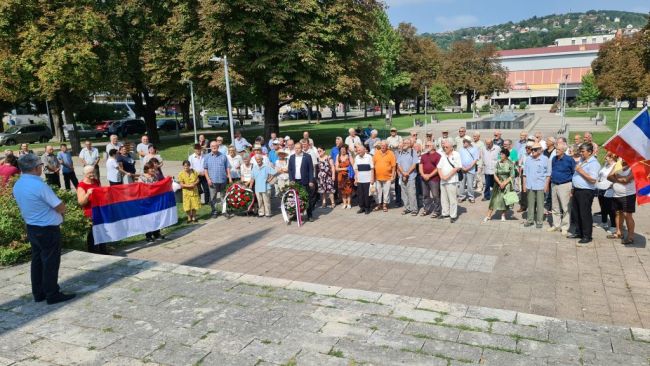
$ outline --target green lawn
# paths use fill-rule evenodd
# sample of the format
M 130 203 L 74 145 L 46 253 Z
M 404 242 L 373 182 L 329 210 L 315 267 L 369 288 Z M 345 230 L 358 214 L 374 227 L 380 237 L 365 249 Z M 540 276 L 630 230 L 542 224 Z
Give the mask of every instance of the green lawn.
M 389 128 L 387 129 L 383 116 L 379 116 L 343 121 L 325 121 L 318 123 L 284 126 L 280 122 L 280 136 L 289 136 L 295 140 L 301 138 L 303 131 L 309 131 L 311 137 L 317 146 L 321 145 L 328 150 L 333 145 L 337 136 L 346 137 L 348 128 L 360 126 L 364 129 L 369 123 L 378 130 L 381 138 L 388 135 Z M 178 139 L 162 141 L 159 145 L 162 159 L 181 161 L 187 158 L 192 152 L 193 137 L 182 137 Z M 412 127 L 414 118 L 424 118 L 424 114 L 414 115 L 410 116 L 406 115 L 394 117 L 392 125 L 400 130 Z M 472 113 L 437 113 L 436 117 L 441 121 L 451 119 L 472 119 Z M 251 144 L 257 136 L 263 134 L 263 127 L 248 127 L 243 131 L 243 135 Z M 218 135 L 222 136 L 226 144 L 230 143 L 229 133 L 220 134 L 212 133 L 206 133 L 206 138 L 212 139 Z
M 607 126 L 610 128 L 611 132 L 593 132 L 594 141 L 600 145 L 607 141 L 615 132 L 616 128 L 616 114 L 614 108 L 599 108 L 597 109 L 592 109 L 588 112 L 581 110 L 567 110 L 566 117 L 580 117 L 584 118 L 595 117 L 597 113 L 606 116 L 607 120 Z M 619 129 L 629 122 L 635 115 L 639 113 L 640 109 L 635 109 L 631 110 L 623 109 L 620 115 L 620 122 Z M 573 141 L 573 137 L 576 134 L 583 134 L 585 131 L 576 131 L 571 134 L 571 141 Z

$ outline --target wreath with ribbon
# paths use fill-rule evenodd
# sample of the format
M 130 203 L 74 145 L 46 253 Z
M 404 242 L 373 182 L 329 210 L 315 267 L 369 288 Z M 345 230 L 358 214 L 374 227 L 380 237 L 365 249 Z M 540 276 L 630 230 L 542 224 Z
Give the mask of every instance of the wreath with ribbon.
M 290 223 L 291 219 L 296 218 L 299 225 L 302 225 L 302 214 L 306 211 L 308 203 L 309 195 L 306 189 L 301 185 L 292 181 L 281 190 L 281 210 L 284 221 L 288 224 Z
M 223 207 L 222 211 L 224 214 L 228 212 L 235 213 L 242 213 L 250 211 L 254 207 L 255 201 L 255 194 L 252 190 L 237 182 L 235 182 L 227 186 L 223 203 Z

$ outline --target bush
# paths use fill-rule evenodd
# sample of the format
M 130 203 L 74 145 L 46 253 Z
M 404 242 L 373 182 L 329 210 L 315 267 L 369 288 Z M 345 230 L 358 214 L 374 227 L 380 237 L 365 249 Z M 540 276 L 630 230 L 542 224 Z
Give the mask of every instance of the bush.
M 14 178 L 4 187 L 0 187 L 0 265 L 9 265 L 29 260 L 29 245 L 27 240 L 25 224 L 21 216 L 16 202 L 11 191 L 16 179 Z M 66 204 L 66 213 L 61 227 L 63 247 L 73 249 L 83 249 L 85 245 L 85 239 L 90 223 L 83 213 L 77 202 L 76 192 L 54 188 L 56 194 Z
M 526 109 L 528 105 L 527 102 L 520 102 L 519 107 L 520 110 L 524 110 Z
M 491 112 L 491 108 L 490 104 L 483 104 L 480 109 L 480 112 L 484 113 Z

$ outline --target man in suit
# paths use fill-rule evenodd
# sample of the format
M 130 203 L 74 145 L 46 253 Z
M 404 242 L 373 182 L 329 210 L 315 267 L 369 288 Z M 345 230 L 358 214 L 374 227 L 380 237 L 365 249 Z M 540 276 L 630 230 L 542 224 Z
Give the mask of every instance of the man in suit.
M 302 144 L 295 144 L 295 153 L 290 156 L 288 166 L 290 181 L 295 182 L 303 186 L 307 190 L 309 197 L 307 211 L 307 218 L 309 222 L 313 222 L 313 217 L 312 215 L 315 204 L 318 198 L 316 191 L 317 190 L 313 164 L 311 156 L 308 154 L 303 153 Z

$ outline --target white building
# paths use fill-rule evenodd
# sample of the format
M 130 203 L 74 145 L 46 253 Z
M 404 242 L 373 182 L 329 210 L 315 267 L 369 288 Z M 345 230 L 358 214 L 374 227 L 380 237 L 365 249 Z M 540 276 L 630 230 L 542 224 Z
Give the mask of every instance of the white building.
M 615 36 L 612 34 L 608 34 L 604 35 L 595 35 L 572 37 L 555 39 L 554 44 L 556 46 L 584 45 L 591 44 L 601 44 L 613 39 Z

